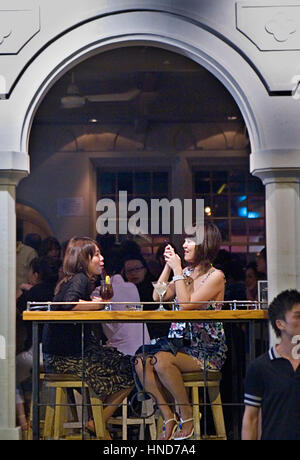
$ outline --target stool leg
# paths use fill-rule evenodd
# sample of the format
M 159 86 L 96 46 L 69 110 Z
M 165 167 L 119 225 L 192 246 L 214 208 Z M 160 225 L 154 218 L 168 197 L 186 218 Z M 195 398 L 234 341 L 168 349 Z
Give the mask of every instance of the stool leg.
M 152 399 L 149 399 L 142 402 L 145 407 L 145 413 L 148 415 L 152 413 L 154 414 L 149 418 L 149 426 L 150 436 L 151 440 L 156 440 L 157 433 L 156 432 L 155 414 L 153 412 L 153 403 Z
M 27 440 L 32 440 L 33 437 L 32 432 L 32 427 L 33 409 L 33 400 L 31 397 L 30 408 L 29 418 L 28 425 L 27 436 Z
M 209 396 L 215 427 L 218 438 L 221 439 L 226 440 L 226 432 L 223 412 L 221 398 L 220 394 L 219 385 L 215 385 L 217 386 L 209 386 L 208 389 Z
M 128 401 L 127 397 L 123 399 L 122 406 L 122 440 L 127 440 L 128 426 L 127 422 L 128 416 Z
M 157 437 L 158 437 L 162 430 L 163 426 L 163 418 L 161 414 L 161 412 L 158 417 L 156 427 Z
M 55 440 L 60 439 L 62 433 L 64 420 L 65 407 L 62 405 L 66 403 L 66 394 L 65 389 L 61 388 L 57 387 L 59 388 L 56 388 L 56 403 L 54 421 L 54 433 L 53 437 Z
M 45 413 L 45 417 L 43 435 L 43 439 L 51 439 L 53 435 L 53 429 L 55 410 L 56 390 L 55 388 L 46 386 L 46 390 L 45 388 L 47 403 Z
M 201 415 L 199 407 L 199 391 L 198 387 L 194 386 L 192 388 L 192 400 L 193 408 L 194 428 L 194 439 L 200 440 L 201 436 L 200 419 Z
M 43 438 L 46 439 L 51 439 L 52 435 L 53 424 L 55 411 L 54 407 L 52 407 L 49 403 L 46 407 L 45 416 L 45 420 L 43 434 Z
M 146 418 L 145 420 L 144 416 L 147 415 L 146 405 L 145 402 L 147 401 L 143 401 L 142 404 L 141 412 L 141 416 L 142 416 L 140 420 L 139 436 L 139 440 L 144 440 L 145 438 Z
M 103 407 L 102 400 L 97 396 L 95 394 L 91 389 L 90 392 L 90 399 L 91 403 L 94 422 L 95 425 L 96 435 L 98 439 L 105 439 L 105 425 L 104 420 Z

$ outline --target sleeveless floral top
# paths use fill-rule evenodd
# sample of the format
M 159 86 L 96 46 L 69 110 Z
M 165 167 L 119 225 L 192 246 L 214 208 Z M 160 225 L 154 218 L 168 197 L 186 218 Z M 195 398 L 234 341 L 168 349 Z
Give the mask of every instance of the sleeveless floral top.
M 225 362 L 227 349 L 223 325 L 221 322 L 202 322 L 198 323 L 184 322 L 171 323 L 168 338 L 184 338 L 189 339 L 190 345 L 182 347 L 181 351 L 193 357 L 199 361 L 202 368 L 212 370 L 220 370 Z M 215 270 L 210 270 L 200 283 L 203 284 L 207 279 Z M 214 309 L 213 305 L 209 305 L 206 309 Z M 186 269 L 185 274 L 187 273 L 188 269 Z

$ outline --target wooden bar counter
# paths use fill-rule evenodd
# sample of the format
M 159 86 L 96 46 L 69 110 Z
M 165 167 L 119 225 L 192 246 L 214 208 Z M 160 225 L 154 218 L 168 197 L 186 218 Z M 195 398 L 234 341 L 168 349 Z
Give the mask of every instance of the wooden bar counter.
M 196 310 L 174 311 L 137 311 L 133 310 L 125 311 L 106 311 L 102 310 L 96 311 L 32 311 L 23 311 L 23 319 L 33 321 L 95 321 L 128 321 L 132 322 L 139 321 L 151 321 L 155 320 L 166 321 L 174 321 L 197 320 L 201 321 L 224 320 L 266 320 L 268 316 L 267 310 Z

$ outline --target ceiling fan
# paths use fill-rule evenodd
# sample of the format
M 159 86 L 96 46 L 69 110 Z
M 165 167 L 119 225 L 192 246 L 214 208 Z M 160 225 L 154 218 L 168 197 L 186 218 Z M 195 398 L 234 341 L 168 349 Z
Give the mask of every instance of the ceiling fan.
M 84 106 L 88 102 L 94 103 L 121 102 L 128 102 L 134 99 L 141 94 L 141 89 L 133 88 L 125 92 L 117 93 L 96 94 L 92 95 L 82 95 L 77 84 L 76 85 L 74 73 L 73 71 L 71 77 L 71 82 L 67 88 L 67 94 L 61 98 L 61 108 L 66 109 L 79 108 Z

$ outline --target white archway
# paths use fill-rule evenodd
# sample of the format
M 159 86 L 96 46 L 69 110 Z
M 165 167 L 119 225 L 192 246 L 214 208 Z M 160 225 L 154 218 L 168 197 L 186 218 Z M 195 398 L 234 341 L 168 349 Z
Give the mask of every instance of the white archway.
M 10 99 L 12 107 L 14 101 L 22 102 L 17 119 L 12 113 L 10 123 L 14 126 L 15 150 L 28 153 L 28 144 L 31 125 L 37 108 L 51 86 L 68 70 L 80 62 L 95 54 L 119 47 L 142 45 L 148 45 L 161 47 L 186 56 L 203 66 L 224 84 L 235 100 L 244 118 L 249 134 L 252 150 L 261 149 L 263 142 L 258 123 L 260 110 L 258 106 L 267 94 L 258 76 L 237 51 L 211 33 L 190 22 L 190 20 L 168 14 L 152 12 L 132 12 L 108 16 L 87 23 L 65 34 L 51 44 L 37 56 L 26 70 L 16 85 L 11 95 Z

